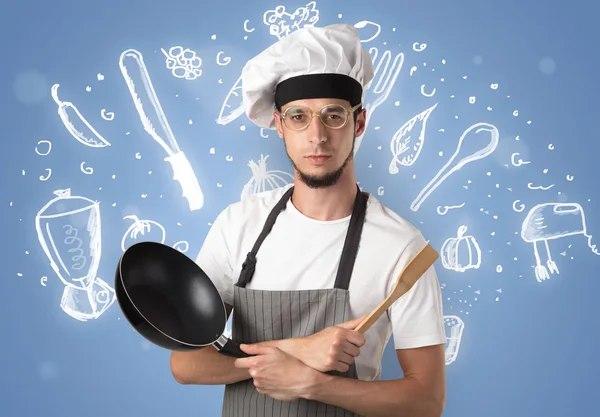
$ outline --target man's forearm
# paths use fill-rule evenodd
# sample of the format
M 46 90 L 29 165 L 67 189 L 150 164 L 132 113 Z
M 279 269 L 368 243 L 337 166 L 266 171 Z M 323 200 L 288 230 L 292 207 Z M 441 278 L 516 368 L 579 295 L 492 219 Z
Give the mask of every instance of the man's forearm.
M 234 364 L 236 358 L 225 355 L 220 353 L 210 346 L 194 352 L 173 352 L 171 356 L 171 371 L 176 381 L 181 384 L 216 385 L 231 384 L 251 378 L 248 369 L 240 368 L 236 368 Z M 265 345 L 281 348 L 290 354 L 293 354 L 291 339 L 266 341 Z
M 444 406 L 444 399 L 437 399 L 428 395 L 417 380 L 407 378 L 379 381 L 363 381 L 350 378 L 334 376 L 327 374 L 321 374 L 318 381 L 310 391 L 303 396 L 304 398 L 334 405 L 364 416 L 375 417 L 441 417 Z
M 250 375 L 247 369 L 241 369 L 234 366 L 235 358 L 220 353 L 210 346 L 197 351 L 191 352 L 173 352 L 171 356 L 171 371 L 176 381 L 181 384 L 214 385 L 232 384 L 250 378 Z

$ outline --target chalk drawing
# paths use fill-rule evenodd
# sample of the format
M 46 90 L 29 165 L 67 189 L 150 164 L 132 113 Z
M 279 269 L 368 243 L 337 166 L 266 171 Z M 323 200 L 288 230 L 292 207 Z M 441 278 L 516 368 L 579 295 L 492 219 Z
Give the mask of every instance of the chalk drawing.
M 389 174 L 397 174 L 399 171 L 398 165 L 405 166 L 410 166 L 414 164 L 418 158 L 423 148 L 425 139 L 427 122 L 431 113 L 437 107 L 437 103 L 427 109 L 411 118 L 398 129 L 393 136 L 389 146 L 393 157 L 389 167 Z
M 315 26 L 319 19 L 319 12 L 316 7 L 316 1 L 311 1 L 304 6 L 297 8 L 294 12 L 290 13 L 286 12 L 285 6 L 280 5 L 271 10 L 266 11 L 263 16 L 263 23 L 269 27 L 269 34 L 275 36 L 280 40 L 297 30 L 304 27 L 310 27 Z
M 51 95 L 58 107 L 57 111 L 64 125 L 73 138 L 84 145 L 95 148 L 100 148 L 112 145 L 101 135 L 96 130 L 79 111 L 77 107 L 73 103 L 65 101 L 61 101 L 58 96 L 58 92 L 59 84 L 54 84 L 51 88 Z
M 187 48 L 184 49 L 182 46 L 173 46 L 167 51 L 161 47 L 162 52 L 166 58 L 165 60 L 166 68 L 171 70 L 172 75 L 177 78 L 189 80 L 194 80 L 202 75 L 202 59 L 193 51 Z
M 464 321 L 459 317 L 455 315 L 445 315 L 443 318 L 446 335 L 445 354 L 445 364 L 449 365 L 455 362 L 458 356 L 461 341 L 464 329 Z
M 141 220 L 135 215 L 127 215 L 122 219 L 128 219 L 133 221 L 133 222 L 126 231 L 123 236 L 121 242 L 121 250 L 124 251 L 130 246 L 135 243 L 136 240 L 143 237 L 143 241 L 152 241 L 162 243 L 164 244 L 166 236 L 165 228 L 160 224 L 151 220 Z
M 283 171 L 277 170 L 267 170 L 266 162 L 269 156 L 270 155 L 263 156 L 262 154 L 257 164 L 251 159 L 248 164 L 252 172 L 252 178 L 244 185 L 240 199 L 243 199 L 250 195 L 279 188 L 291 183 L 294 179 L 293 175 Z
M 600 255 L 596 245 L 591 243 L 592 236 L 588 234 L 584 210 L 578 203 L 542 203 L 531 208 L 523 221 L 521 229 L 521 236 L 524 241 L 533 244 L 536 263 L 535 270 L 535 277 L 539 283 L 550 278 L 550 274 L 560 274 L 556 263 L 552 258 L 548 241 L 575 235 L 582 235 L 587 238 L 589 247 L 595 255 Z M 544 266 L 540 255 L 539 244 L 544 244 L 546 251 L 547 259 Z
M 452 270 L 458 272 L 464 272 L 469 269 L 478 269 L 481 265 L 481 251 L 478 243 L 474 236 L 465 235 L 467 228 L 464 224 L 458 228 L 457 237 L 448 238 L 443 244 L 440 251 L 442 264 L 445 269 Z
M 164 160 L 171 164 L 173 171 L 173 179 L 179 182 L 182 188 L 182 196 L 187 199 L 190 211 L 202 209 L 204 202 L 204 196 L 192 167 L 183 151 L 181 151 L 159 101 L 144 63 L 143 56 L 139 51 L 132 49 L 127 49 L 120 55 L 119 66 L 126 83 L 143 126 L 146 131 L 163 149 L 168 154 Z M 162 135 L 167 139 L 168 145 L 154 127 L 162 127 Z
M 455 151 L 448 161 L 438 172 L 435 176 L 421 191 L 411 204 L 410 208 L 414 211 L 418 211 L 420 207 L 430 194 L 448 177 L 453 173 L 459 171 L 467 164 L 486 157 L 492 153 L 496 148 L 499 140 L 499 131 L 495 126 L 490 124 L 481 122 L 473 125 L 463 132 L 459 140 Z M 459 156 L 460 160 L 455 161 Z
M 390 94 L 394 86 L 402 68 L 404 61 L 404 55 L 402 52 L 395 54 L 393 62 L 391 62 L 392 54 L 391 50 L 385 50 L 380 59 L 378 47 L 371 47 L 369 50 L 373 63 L 374 73 L 373 80 L 366 89 L 364 101 L 367 114 L 364 131 L 366 132 L 370 121 L 376 109 L 386 101 Z M 355 139 L 355 144 L 354 153 L 357 153 L 361 145 L 364 134 Z

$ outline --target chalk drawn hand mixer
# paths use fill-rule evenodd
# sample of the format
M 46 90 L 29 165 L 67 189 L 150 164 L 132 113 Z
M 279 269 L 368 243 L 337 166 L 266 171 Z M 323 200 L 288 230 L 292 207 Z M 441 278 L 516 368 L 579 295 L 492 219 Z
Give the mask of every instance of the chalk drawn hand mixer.
M 430 194 L 449 176 L 454 172 L 459 170 L 465 165 L 470 162 L 487 157 L 496 149 L 499 139 L 499 130 L 494 126 L 487 123 L 477 123 L 468 128 L 460 137 L 456 150 L 449 160 L 439 171 L 436 175 L 422 190 L 410 206 L 411 210 L 418 211 L 421 205 Z M 475 147 L 477 151 L 468 154 L 469 151 L 463 150 L 465 143 L 469 143 L 469 147 Z M 462 158 L 455 163 L 455 159 L 460 155 Z
M 173 179 L 179 182 L 182 188 L 182 194 L 187 200 L 191 211 L 203 208 L 204 202 L 204 197 L 194 172 L 187 158 L 176 141 L 159 101 L 144 63 L 142 54 L 138 50 L 130 49 L 125 51 L 120 55 L 119 65 L 145 130 L 164 149 L 168 156 L 164 160 L 171 164 L 173 171 Z M 160 125 L 162 133 L 167 140 L 168 145 L 163 138 L 154 128 Z M 153 116 L 152 120 L 149 116 Z
M 385 300 L 368 315 L 361 322 L 354 330 L 364 334 L 393 303 L 410 290 L 421 276 L 432 266 L 439 256 L 435 249 L 430 244 L 426 244 L 412 259 L 404 268 L 400 273 L 392 290 Z

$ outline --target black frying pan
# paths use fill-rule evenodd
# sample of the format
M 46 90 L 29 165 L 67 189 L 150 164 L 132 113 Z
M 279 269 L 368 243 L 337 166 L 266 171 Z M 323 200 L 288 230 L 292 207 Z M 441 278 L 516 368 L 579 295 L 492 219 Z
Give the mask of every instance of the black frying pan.
M 119 306 L 127 319 L 137 332 L 154 344 L 173 351 L 190 351 L 212 346 L 222 353 L 234 357 L 245 357 L 250 356 L 240 350 L 239 342 L 233 341 L 224 335 L 227 319 L 225 306 L 217 288 L 198 264 L 176 249 L 156 242 L 141 242 L 130 246 L 120 257 L 116 272 L 115 291 Z

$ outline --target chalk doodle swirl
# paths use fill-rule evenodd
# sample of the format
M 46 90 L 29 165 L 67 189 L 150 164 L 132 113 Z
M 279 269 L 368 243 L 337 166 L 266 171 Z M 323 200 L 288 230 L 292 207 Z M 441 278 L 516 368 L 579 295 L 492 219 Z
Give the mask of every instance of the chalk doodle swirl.
M 69 248 L 68 251 L 70 253 L 78 253 L 70 259 L 75 263 L 70 267 L 75 270 L 80 270 L 84 268 L 87 264 L 87 258 L 83 254 L 84 252 L 82 248 L 82 240 L 78 236 L 78 229 L 70 225 L 64 225 L 65 233 L 68 236 L 64 238 L 64 243 L 70 246 L 74 244 L 74 247 Z

